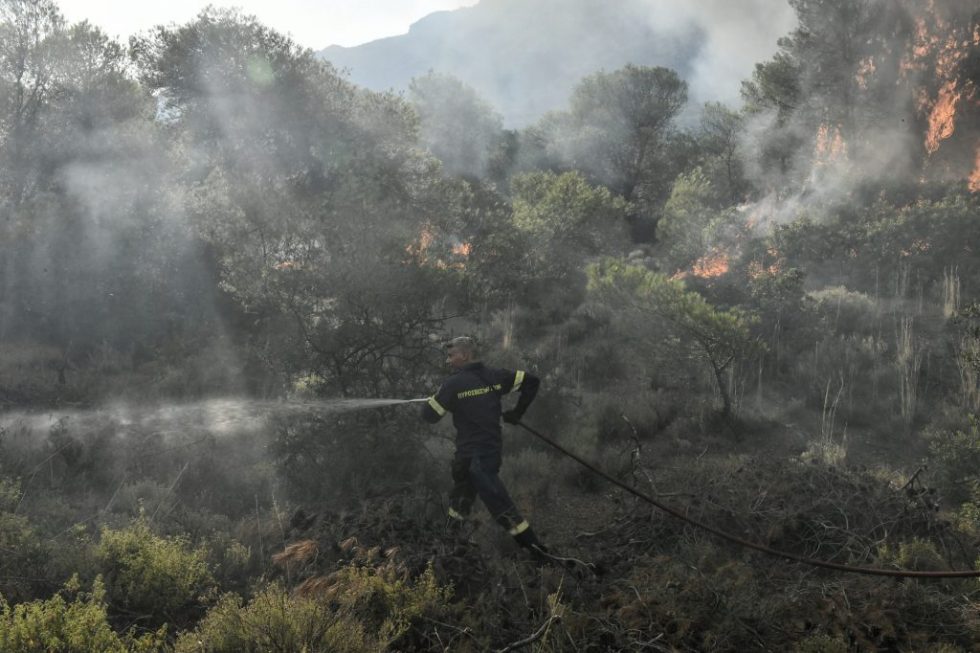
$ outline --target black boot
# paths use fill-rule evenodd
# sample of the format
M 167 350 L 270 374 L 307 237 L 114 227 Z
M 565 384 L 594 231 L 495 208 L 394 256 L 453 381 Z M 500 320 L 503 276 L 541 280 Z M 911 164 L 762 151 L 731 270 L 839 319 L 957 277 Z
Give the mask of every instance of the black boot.
M 532 529 L 528 528 L 513 537 L 520 547 L 528 549 L 532 560 L 539 564 L 554 564 L 565 568 L 578 574 L 590 572 L 598 576 L 604 572 L 594 564 L 577 559 L 557 554 L 541 543 Z
M 548 553 L 548 548 L 540 542 L 535 533 L 529 526 L 528 528 L 518 534 L 513 536 L 516 543 L 523 548 L 527 549 L 534 560 L 540 562 L 546 562 L 550 560 Z
M 450 507 L 446 518 L 445 533 L 451 539 L 455 539 L 462 538 L 471 526 L 465 514 Z

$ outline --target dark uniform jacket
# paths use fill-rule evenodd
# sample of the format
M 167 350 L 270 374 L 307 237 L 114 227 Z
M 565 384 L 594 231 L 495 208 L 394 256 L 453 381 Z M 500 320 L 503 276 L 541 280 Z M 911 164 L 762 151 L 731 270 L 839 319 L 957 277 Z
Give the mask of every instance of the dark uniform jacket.
M 528 372 L 485 367 L 481 361 L 468 364 L 444 381 L 439 391 L 422 408 L 423 419 L 434 424 L 448 412 L 453 413 L 453 422 L 457 432 L 456 443 L 456 458 L 465 458 L 490 454 L 500 454 L 502 448 L 501 427 L 500 421 L 502 412 L 501 396 L 517 390 L 520 394 L 515 410 L 521 415 L 534 398 L 539 387 L 539 379 Z

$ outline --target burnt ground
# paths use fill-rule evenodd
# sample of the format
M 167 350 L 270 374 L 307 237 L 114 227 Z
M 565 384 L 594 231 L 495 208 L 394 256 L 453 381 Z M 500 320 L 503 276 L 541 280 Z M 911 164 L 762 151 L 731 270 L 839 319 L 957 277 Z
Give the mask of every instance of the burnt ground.
M 577 475 L 557 482 L 532 498 L 515 491 L 515 499 L 546 544 L 559 553 L 595 563 L 602 573 L 534 562 L 477 506 L 472 526 L 460 534 L 446 530 L 445 497 L 426 489 L 408 488 L 394 495 L 364 500 L 358 508 L 339 513 L 322 512 L 309 528 L 292 532 L 293 543 L 306 543 L 306 554 L 280 562 L 281 572 L 293 588 L 327 576 L 345 565 L 388 565 L 410 580 L 431 565 L 440 584 L 453 588 L 451 603 L 439 618 L 413 625 L 412 635 L 394 647 L 403 650 L 446 650 L 445 641 L 454 641 L 453 650 L 497 650 L 543 631 L 538 643 L 546 650 L 591 651 L 618 650 L 791 650 L 798 646 L 816 646 L 799 650 L 929 650 L 972 650 L 980 641 L 980 629 L 971 607 L 979 600 L 976 580 L 897 580 L 831 572 L 771 557 L 730 544 L 667 515 L 611 486 L 584 484 Z M 795 554 L 852 565 L 929 570 L 972 569 L 979 542 L 957 528 L 921 479 L 892 478 L 875 469 L 771 457 L 698 453 L 661 462 L 652 488 L 653 470 L 634 469 L 623 478 L 690 516 L 740 537 Z

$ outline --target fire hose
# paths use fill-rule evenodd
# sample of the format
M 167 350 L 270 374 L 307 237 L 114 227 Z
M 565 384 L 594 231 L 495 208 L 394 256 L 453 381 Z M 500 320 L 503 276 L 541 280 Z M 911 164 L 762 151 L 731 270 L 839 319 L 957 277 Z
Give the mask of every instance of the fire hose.
M 812 566 L 850 573 L 881 576 L 908 578 L 971 578 L 980 577 L 980 571 L 974 570 L 928 571 L 914 571 L 855 566 L 814 559 L 779 550 L 732 535 L 686 515 L 660 502 L 634 487 L 622 482 L 566 449 L 550 438 L 524 423 L 519 421 L 515 424 L 520 426 L 564 455 L 572 459 L 593 473 L 671 516 L 710 533 L 729 542 L 769 555 Z

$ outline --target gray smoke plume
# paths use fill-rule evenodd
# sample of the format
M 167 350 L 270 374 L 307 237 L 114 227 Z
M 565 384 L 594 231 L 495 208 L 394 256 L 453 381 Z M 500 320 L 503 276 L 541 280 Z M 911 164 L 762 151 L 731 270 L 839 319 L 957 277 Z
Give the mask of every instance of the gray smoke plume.
M 415 23 L 407 34 L 348 48 L 333 46 L 319 53 L 339 68 L 348 70 L 352 81 L 375 90 L 407 89 L 411 79 L 431 71 L 453 75 L 474 88 L 502 114 L 507 127 L 522 127 L 537 121 L 546 111 L 564 109 L 574 86 L 584 77 L 600 70 L 613 71 L 629 64 L 674 68 L 690 85 L 692 106 L 711 100 L 738 103 L 740 81 L 751 75 L 754 63 L 766 59 L 776 51 L 776 41 L 794 26 L 794 12 L 784 0 L 754 0 L 736 3 L 719 0 L 700 0 L 682 3 L 665 0 L 624 0 L 613 4 L 604 0 L 484 0 L 475 6 L 433 14 Z
M 640 4 L 647 9 L 649 25 L 657 34 L 686 33 L 698 33 L 700 43 L 688 65 L 687 79 L 692 104 L 698 106 L 708 101 L 719 101 L 729 104 L 738 104 L 741 81 L 749 77 L 755 64 L 772 56 L 776 50 L 777 40 L 792 30 L 796 24 L 795 13 L 786 0 L 746 0 L 735 2 L 724 0 L 695 0 L 688 2 L 672 2 L 668 0 L 643 0 Z

